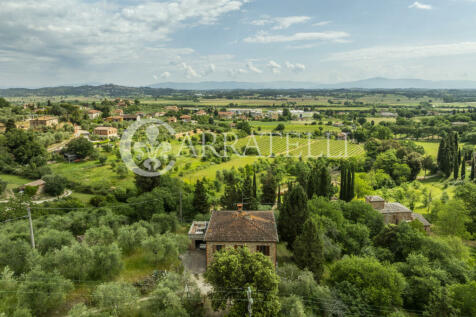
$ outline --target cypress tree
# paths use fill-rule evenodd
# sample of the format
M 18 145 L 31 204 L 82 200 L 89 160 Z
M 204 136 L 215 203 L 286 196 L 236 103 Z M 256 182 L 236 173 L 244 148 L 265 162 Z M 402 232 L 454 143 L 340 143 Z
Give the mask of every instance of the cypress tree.
M 254 171 L 253 178 L 253 197 L 256 198 L 257 198 L 257 190 L 256 175 L 256 171 Z
M 205 214 L 209 212 L 210 206 L 207 195 L 206 190 L 202 181 L 198 180 L 197 181 L 195 187 L 195 189 L 193 199 L 193 205 L 196 211 L 200 213 Z
M 463 180 L 465 179 L 466 167 L 465 160 L 464 157 L 461 161 L 461 179 Z
M 461 154 L 459 150 L 458 153 L 458 154 L 454 156 L 453 171 L 453 176 L 455 180 L 458 179 L 459 169 L 461 158 Z
M 276 194 L 277 184 L 275 176 L 273 174 L 272 170 L 268 170 L 268 171 L 265 177 L 261 178 L 262 188 L 261 203 L 264 204 L 269 204 L 274 205 L 274 204 L 276 200 Z
M 347 187 L 346 185 L 346 181 L 347 175 L 345 166 L 342 162 L 341 165 L 341 177 L 340 188 L 340 192 L 339 199 L 341 200 L 345 200 Z
M 351 178 L 349 192 L 349 200 L 347 201 L 351 201 L 355 196 L 355 182 L 354 184 L 355 176 L 355 169 L 353 165 L 350 172 Z
M 471 167 L 470 180 L 472 180 L 473 181 L 475 177 L 475 159 L 473 158 L 471 163 Z
M 278 210 L 281 206 L 281 193 L 280 186 L 278 183 L 278 195 L 277 202 Z
M 287 247 L 292 250 L 293 244 L 297 237 L 302 233 L 302 229 L 304 224 L 308 218 L 307 200 L 307 196 L 301 185 L 296 185 L 289 188 L 284 198 L 284 200 L 280 210 L 277 226 L 278 232 L 281 240 L 287 242 Z

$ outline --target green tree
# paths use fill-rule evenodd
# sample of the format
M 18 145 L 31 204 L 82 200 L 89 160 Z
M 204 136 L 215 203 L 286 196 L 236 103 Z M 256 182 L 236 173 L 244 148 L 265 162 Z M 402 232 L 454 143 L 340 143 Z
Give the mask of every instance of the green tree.
M 93 294 L 94 299 L 100 309 L 110 312 L 117 316 L 126 312 L 130 307 L 134 307 L 139 297 L 139 293 L 137 289 L 133 286 L 127 283 L 123 282 L 110 282 L 99 285 Z
M 284 198 L 284 200 L 280 210 L 277 227 L 281 240 L 287 242 L 288 248 L 292 248 L 295 240 L 298 235 L 302 233 L 303 224 L 308 219 L 307 200 L 307 196 L 301 185 L 295 185 L 289 188 Z
M 207 193 L 204 185 L 204 181 L 197 180 L 195 187 L 195 189 L 193 199 L 193 205 L 196 211 L 197 212 L 203 214 L 208 214 L 210 210 L 210 204 L 209 202 Z
M 194 316 L 198 317 L 203 316 L 204 312 L 201 295 L 196 283 L 191 278 L 187 273 L 181 274 L 172 272 L 168 272 L 164 277 L 159 280 L 155 289 L 150 295 L 150 300 L 147 301 L 146 310 L 153 316 L 161 317 L 190 316 Z
M 318 221 L 314 217 L 310 217 L 304 224 L 301 234 L 297 236 L 296 240 L 294 242 L 294 257 L 297 265 L 302 269 L 308 269 L 313 273 L 316 280 L 320 281 L 323 273 L 324 267 L 323 240 L 322 242 L 321 232 Z
M 72 289 L 72 283 L 56 273 L 50 273 L 42 271 L 40 268 L 36 267 L 24 276 L 24 282 L 20 284 L 17 294 L 19 308 L 22 307 L 30 309 L 34 316 L 45 316 L 52 308 L 56 307 L 65 301 L 67 292 Z
M 81 137 L 71 140 L 66 146 L 64 152 L 69 154 L 73 154 L 79 157 L 80 158 L 85 158 L 93 154 L 94 150 L 93 144 L 88 140 L 85 138 Z
M 242 200 L 244 203 L 244 207 L 243 205 L 244 210 L 254 210 L 258 209 L 258 203 L 256 198 L 253 192 L 253 187 L 252 180 L 250 176 L 247 176 L 244 180 L 242 187 Z
M 437 211 L 437 219 L 435 222 L 436 231 L 443 235 L 453 235 L 458 236 L 464 238 L 469 238 L 469 233 L 468 233 L 466 225 L 471 222 L 471 218 L 469 217 L 469 213 L 462 201 L 453 199 L 449 201 L 445 204 L 441 205 L 441 209 Z
M 405 278 L 393 267 L 379 263 L 375 258 L 364 258 L 353 256 L 344 258 L 336 263 L 331 269 L 329 283 L 343 296 L 353 289 L 357 291 L 364 303 L 373 307 L 377 311 L 374 313 L 386 314 L 388 310 L 397 307 L 401 307 L 403 303 L 402 296 L 405 286 Z M 343 302 L 351 307 L 354 303 L 351 297 L 349 302 Z
M 54 229 L 47 229 L 42 231 L 38 234 L 37 241 L 37 246 L 38 250 L 42 255 L 50 251 L 62 249 L 61 248 L 66 245 L 70 245 L 73 243 L 74 239 L 73 235 L 68 231 L 61 231 Z
M 161 176 L 150 177 L 144 176 L 138 174 L 134 174 L 136 187 L 139 193 L 144 193 L 152 191 L 156 187 L 160 186 L 161 182 Z
M 228 316 L 232 316 L 241 317 L 246 315 L 248 311 L 248 302 L 243 300 L 246 296 L 247 287 L 251 289 L 254 302 L 252 306 L 253 315 L 258 316 L 276 316 L 280 310 L 280 304 L 278 296 L 278 291 L 279 279 L 275 272 L 274 265 L 270 262 L 269 258 L 258 252 L 251 253 L 246 246 L 242 248 L 234 249 L 228 248 L 214 254 L 214 259 L 205 274 L 206 280 L 212 285 L 213 289 L 210 295 L 213 309 L 217 310 L 229 308 Z
M 421 310 L 429 303 L 431 294 L 436 294 L 448 278 L 447 273 L 440 268 L 433 268 L 429 260 L 421 254 L 412 253 L 407 258 L 405 262 L 398 264 L 398 269 L 406 277 L 407 285 L 404 293 L 405 307 Z
M 32 253 L 30 245 L 26 241 L 22 239 L 18 239 L 12 240 L 4 235 L 0 235 L 0 268 L 8 267 L 15 272 L 15 274 L 19 275 L 26 272 L 30 269 L 30 261 Z
M 462 316 L 476 316 L 476 281 L 471 281 L 465 284 L 454 284 L 449 287 L 449 292 L 451 299 L 451 303 L 453 307 L 457 308 Z
M 64 193 L 66 187 L 67 181 L 64 177 L 57 175 L 46 175 L 42 177 L 45 182 L 45 186 L 44 189 L 45 193 L 46 193 L 52 196 L 58 196 Z
M 272 170 L 268 170 L 266 174 L 261 180 L 262 186 L 262 190 L 261 203 L 263 204 L 274 205 L 275 201 L 276 201 L 277 181 Z
M 117 240 L 118 244 L 124 254 L 129 254 L 135 249 L 141 245 L 142 241 L 143 241 L 148 237 L 147 229 L 141 226 L 135 225 L 131 225 L 127 226 L 123 226 L 119 228 Z
M 10 104 L 5 98 L 1 97 L 0 98 L 0 108 L 5 108 L 10 106 Z

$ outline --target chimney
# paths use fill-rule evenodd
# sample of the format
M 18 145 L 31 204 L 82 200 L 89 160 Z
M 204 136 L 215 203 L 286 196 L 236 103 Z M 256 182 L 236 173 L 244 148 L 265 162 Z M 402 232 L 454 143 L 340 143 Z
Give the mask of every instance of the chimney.
M 237 208 L 239 212 L 242 212 L 243 208 L 243 204 L 241 203 L 237 203 Z

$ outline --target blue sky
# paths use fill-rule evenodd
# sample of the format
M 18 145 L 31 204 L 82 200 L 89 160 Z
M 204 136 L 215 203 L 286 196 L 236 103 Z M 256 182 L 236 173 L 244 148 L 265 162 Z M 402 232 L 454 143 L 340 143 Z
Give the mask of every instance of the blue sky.
M 372 77 L 413 78 L 436 80 L 476 80 L 476 0 L 310 0 L 173 0 L 163 1 L 141 0 L 102 1 L 90 0 L 3 0 L 0 15 L 0 87 L 27 87 L 94 82 L 104 82 L 135 86 L 167 81 L 189 82 L 194 81 L 306 81 L 325 83 L 358 80 Z

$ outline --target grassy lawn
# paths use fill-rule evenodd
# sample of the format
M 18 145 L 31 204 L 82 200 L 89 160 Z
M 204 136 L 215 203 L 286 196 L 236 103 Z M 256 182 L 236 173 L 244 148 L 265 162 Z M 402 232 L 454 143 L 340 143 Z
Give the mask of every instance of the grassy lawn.
M 219 164 L 205 163 L 200 164 L 201 168 L 202 169 L 188 172 L 184 171 L 184 175 L 182 176 L 182 180 L 189 183 L 195 183 L 199 179 L 205 177 L 209 179 L 215 179 L 217 170 L 221 170 L 230 169 L 233 167 L 237 168 L 252 164 L 260 158 L 253 156 L 240 157 L 234 156 L 230 161 L 223 163 Z M 198 161 L 198 159 L 194 159 Z
M 31 182 L 32 180 L 22 177 L 14 175 L 6 174 L 0 174 L 0 180 L 7 182 L 7 189 L 2 193 L 0 193 L 0 199 L 6 199 L 8 198 L 7 193 L 8 191 L 16 188 L 27 183 Z
M 435 142 L 429 142 L 417 141 L 416 144 L 421 146 L 424 148 L 425 152 L 425 154 L 428 154 L 435 158 L 437 157 L 438 149 L 439 145 L 439 141 Z
M 23 185 L 32 181 L 34 181 L 20 176 L 19 176 L 7 174 L 0 174 L 0 180 L 2 180 L 8 183 L 7 188 L 10 189 L 15 188 L 19 186 Z
M 69 180 L 85 184 L 93 185 L 96 184 L 103 184 L 106 188 L 115 187 L 121 187 L 125 188 L 131 185 L 133 181 L 133 177 L 132 172 L 124 178 L 120 178 L 110 164 L 117 159 L 114 155 L 108 155 L 108 161 L 103 167 L 96 161 L 89 161 L 74 163 L 61 162 L 49 165 L 52 170 L 57 174 L 63 176 Z

